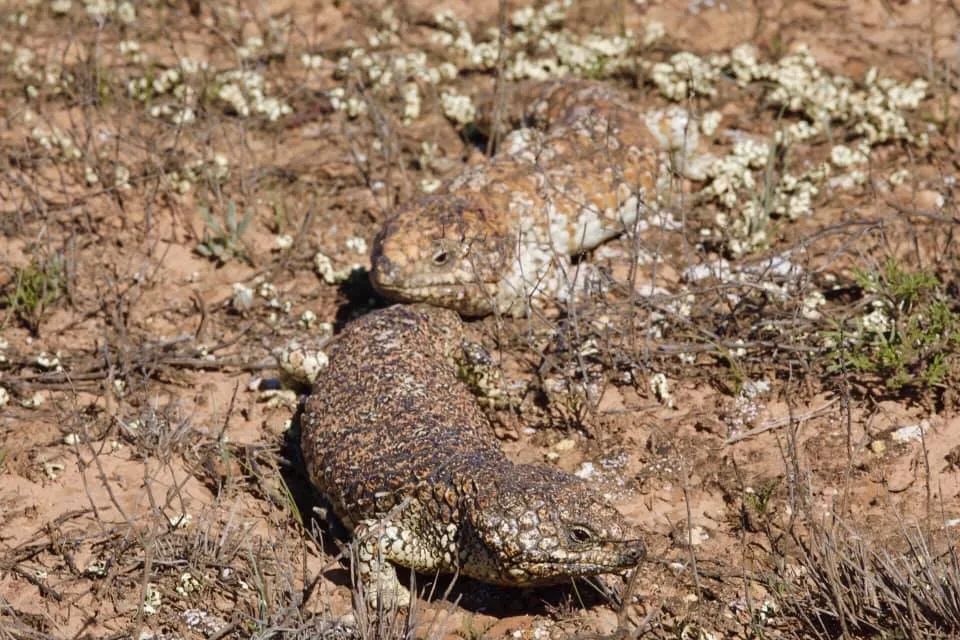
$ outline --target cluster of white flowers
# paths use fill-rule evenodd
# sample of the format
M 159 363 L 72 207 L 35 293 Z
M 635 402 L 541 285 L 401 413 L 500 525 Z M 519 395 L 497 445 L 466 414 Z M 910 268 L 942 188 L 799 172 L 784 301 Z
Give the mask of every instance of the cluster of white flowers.
M 700 129 L 703 134 L 708 137 L 714 136 L 719 126 L 722 119 L 722 114 L 718 111 L 713 110 L 703 114 L 700 121 Z
M 206 62 L 182 58 L 177 66 L 161 70 L 151 78 L 147 77 L 133 78 L 127 81 L 126 87 L 128 96 L 143 102 L 153 102 L 148 111 L 152 117 L 164 119 L 174 124 L 183 125 L 193 122 L 196 118 L 195 110 L 197 91 L 190 82 L 194 76 L 207 69 Z M 133 48 L 128 44 L 121 47 L 121 52 L 128 52 L 134 55 L 139 51 L 139 46 Z M 169 96 L 174 100 L 163 100 Z
M 811 320 L 818 320 L 822 315 L 818 308 L 826 304 L 826 299 L 822 292 L 815 290 L 806 296 L 803 300 L 801 310 L 801 315 L 805 318 Z
M 37 54 L 31 49 L 24 47 L 17 47 L 13 53 L 13 58 L 9 67 L 16 78 L 20 80 L 25 80 L 33 77 L 36 72 L 33 66 Z
M 642 44 L 649 47 L 665 37 L 666 33 L 666 29 L 662 22 L 653 20 L 646 23 L 644 29 L 644 34 L 642 40 Z
M 795 52 L 773 63 L 761 63 L 757 61 L 756 52 L 752 45 L 744 44 L 734 49 L 729 56 L 719 57 L 714 61 L 731 74 L 743 85 L 753 82 L 769 83 L 772 88 L 766 97 L 769 103 L 801 115 L 808 119 L 811 128 L 803 139 L 837 124 L 851 127 L 854 133 L 864 138 L 871 145 L 894 140 L 903 140 L 923 145 L 927 143 L 923 135 L 914 135 L 908 128 L 903 112 L 917 108 L 927 91 L 927 81 L 917 78 L 906 85 L 889 78 L 881 78 L 876 68 L 870 68 L 860 89 L 850 77 L 826 73 L 817 63 L 806 46 L 800 45 Z
M 124 24 L 133 24 L 137 18 L 136 10 L 132 2 L 125 0 L 121 2 L 117 2 L 114 0 L 84 0 L 84 7 L 86 12 L 89 17 L 97 21 L 102 21 L 112 18 Z M 57 13 L 66 13 L 70 8 L 69 3 L 60 2 Z
M 868 144 L 864 141 L 856 149 L 852 149 L 844 145 L 835 145 L 831 150 L 831 162 L 839 168 L 846 168 L 856 164 L 864 164 L 868 162 L 870 149 Z
M 135 65 L 145 65 L 147 62 L 147 55 L 141 50 L 140 43 L 135 40 L 123 40 L 118 43 L 118 51 L 125 60 Z
M 680 101 L 696 95 L 711 97 L 716 94 L 715 82 L 719 78 L 721 70 L 718 66 L 690 52 L 680 52 L 673 55 L 667 62 L 649 63 L 644 64 L 650 81 L 655 85 L 663 96 L 671 100 Z
M 899 186 L 905 183 L 911 177 L 911 172 L 905 168 L 901 168 L 891 173 L 888 178 L 888 182 L 893 186 Z
M 448 50 L 458 58 L 458 67 L 479 70 L 491 70 L 503 63 L 505 76 L 511 79 L 545 79 L 573 75 L 605 77 L 633 68 L 634 62 L 628 52 L 636 46 L 636 38 L 631 34 L 609 36 L 597 34 L 578 35 L 561 28 L 573 0 L 562 0 L 548 3 L 539 9 L 527 7 L 514 11 L 511 17 L 512 31 L 503 40 L 505 59 L 501 60 L 501 35 L 497 29 L 489 29 L 479 41 L 475 40 L 466 23 L 449 12 L 439 12 L 434 19 L 439 30 L 433 36 L 434 43 Z M 659 31 L 655 28 L 645 35 L 644 41 L 650 43 L 662 37 L 662 25 L 658 23 Z
M 900 140 L 923 146 L 927 144 L 926 134 L 914 135 L 907 126 L 904 112 L 916 108 L 926 94 L 926 82 L 919 79 L 906 84 L 879 77 L 875 68 L 868 71 L 861 88 L 849 77 L 829 74 L 821 68 L 805 46 L 773 63 L 760 63 L 753 46 L 746 44 L 735 48 L 727 55 L 718 55 L 704 60 L 680 53 L 670 59 L 672 64 L 648 65 L 651 80 L 665 97 L 679 101 L 691 94 L 713 95 L 713 82 L 724 73 L 742 86 L 762 82 L 767 89 L 766 100 L 771 105 L 785 110 L 785 122 L 768 142 L 737 143 L 729 154 L 713 163 L 708 172 L 707 183 L 698 194 L 705 201 L 716 201 L 719 211 L 716 230 L 705 230 L 704 237 L 720 236 L 729 250 L 738 255 L 763 247 L 767 240 L 765 231 L 770 215 L 795 219 L 812 213 L 813 201 L 826 181 L 834 188 L 852 188 L 866 183 L 868 177 L 863 168 L 869 161 L 872 146 L 892 140 Z M 787 173 L 777 176 L 778 166 L 768 166 L 773 148 L 781 156 L 791 145 L 830 135 L 837 128 L 843 128 L 855 139 L 851 145 L 834 145 L 828 160 L 799 175 Z M 759 182 L 774 176 L 775 182 L 758 187 Z M 834 168 L 848 171 L 831 178 Z M 757 192 L 767 193 L 765 202 L 760 202 Z
M 793 219 L 811 213 L 813 197 L 818 193 L 819 174 L 816 169 L 798 177 L 788 173 L 782 175 L 771 191 L 769 202 L 760 202 L 757 172 L 766 169 L 771 159 L 771 145 L 749 138 L 736 143 L 729 154 L 716 160 L 707 167 L 707 184 L 699 193 L 700 197 L 716 203 L 719 209 L 715 219 L 716 231 L 705 230 L 704 237 L 712 237 L 714 233 L 723 238 L 732 254 L 739 256 L 766 245 L 769 218 L 772 213 Z
M 351 236 L 345 240 L 345 245 L 348 251 L 364 256 L 368 256 L 368 246 L 366 240 L 360 236 Z
M 316 323 L 317 319 L 316 313 L 309 309 L 305 309 L 301 314 L 299 318 L 299 323 L 303 328 L 307 330 L 311 330 Z
M 769 394 L 771 386 L 768 380 L 751 380 L 747 379 L 742 385 L 726 418 L 729 436 L 736 436 L 745 429 L 753 425 L 762 414 L 766 405 L 763 398 Z
M 53 0 L 50 4 L 51 12 L 55 15 L 64 15 L 68 13 L 72 7 L 72 0 Z
M 663 373 L 657 373 L 650 377 L 649 385 L 651 390 L 660 402 L 669 407 L 673 408 L 675 404 L 675 399 L 670 390 L 668 380 Z
M 383 50 L 386 45 L 398 45 L 399 20 L 389 11 L 381 20 L 382 28 L 367 36 L 368 47 L 382 49 L 376 52 L 358 44 L 337 61 L 335 76 L 341 79 L 350 77 L 358 79 L 362 85 L 381 93 L 393 91 L 402 97 L 404 121 L 409 122 L 420 114 L 420 95 L 423 85 L 440 85 L 456 79 L 461 70 L 492 70 L 502 64 L 505 77 L 512 79 L 546 79 L 571 75 L 605 77 L 633 68 L 634 60 L 628 53 L 636 46 L 636 38 L 631 34 L 609 36 L 594 34 L 579 36 L 561 28 L 572 0 L 561 0 L 548 3 L 539 9 L 527 7 L 514 11 L 510 18 L 512 30 L 504 38 L 495 27 L 475 37 L 466 22 L 448 11 L 440 11 L 434 17 L 433 44 L 445 50 L 446 56 L 454 59 L 456 64 L 446 61 L 432 65 L 424 51 L 399 52 Z M 335 109 L 344 111 L 352 118 L 367 113 L 366 102 L 341 86 L 328 93 Z M 441 106 L 453 121 L 462 125 L 474 120 L 464 98 L 451 91 L 442 91 L 441 95 L 457 96 L 457 103 L 448 97 Z M 657 23 L 644 35 L 644 42 L 651 43 L 663 35 L 663 24 Z M 315 57 L 306 55 L 301 58 L 305 67 L 316 68 L 323 63 Z M 501 60 L 501 43 L 504 55 Z
M 819 186 L 830 173 L 830 167 L 828 163 L 823 163 L 798 176 L 788 173 L 782 174 L 772 193 L 772 200 L 769 210 L 771 214 L 793 220 L 813 214 L 813 198 L 819 194 Z
M 267 95 L 264 78 L 260 73 L 248 70 L 232 70 L 218 74 L 215 79 L 216 88 L 214 95 L 227 105 L 235 114 L 245 118 L 253 114 L 266 117 L 270 121 L 277 121 L 280 117 L 292 113 L 292 108 L 281 99 Z
M 260 297 L 266 300 L 266 306 L 283 314 L 290 314 L 293 304 L 291 300 L 282 300 L 275 285 L 267 281 L 263 281 L 258 284 L 257 291 Z M 270 318 L 270 322 L 275 323 L 277 319 L 276 313 L 271 311 Z M 256 278 L 253 283 L 258 283 Z
M 872 144 L 894 140 L 905 140 L 923 147 L 929 144 L 925 133 L 914 135 L 907 126 L 903 111 L 916 109 L 926 95 L 928 86 L 926 81 L 919 78 L 915 79 L 908 85 L 903 85 L 890 78 L 877 78 L 877 69 L 871 68 L 866 77 L 866 89 L 853 104 L 851 108 L 852 116 L 855 121 L 854 130 L 865 137 Z
M 459 125 L 463 125 L 474 121 L 476 114 L 476 108 L 472 100 L 469 96 L 459 94 L 451 90 L 444 92 L 441 96 L 441 106 L 446 117 Z
M 335 77 L 344 79 L 357 75 L 363 84 L 381 92 L 389 89 L 398 88 L 404 105 L 403 112 L 405 122 L 409 123 L 419 117 L 421 110 L 422 94 L 421 83 L 433 85 L 456 78 L 458 71 L 455 66 L 447 62 L 434 66 L 428 64 L 426 52 L 416 51 L 404 54 L 392 54 L 384 52 L 369 52 L 361 47 L 352 49 L 349 54 L 340 58 L 336 64 Z M 333 108 L 346 112 L 352 119 L 367 112 L 367 102 L 355 95 L 349 95 L 344 87 L 337 87 L 328 93 Z M 309 58 L 304 64 L 318 64 Z
M 264 39 L 257 35 L 247 37 L 242 45 L 238 46 L 235 50 L 238 57 L 243 60 L 247 60 L 255 57 L 260 54 L 264 47 Z
M 710 193 L 727 208 L 731 208 L 738 203 L 738 191 L 743 190 L 753 191 L 756 183 L 752 170 L 765 168 L 770 158 L 770 147 L 766 143 L 748 139 L 736 143 L 729 154 L 717 160 L 707 168 L 709 183 L 701 193 Z
M 581 37 L 567 31 L 545 32 L 537 41 L 538 45 L 536 50 L 541 60 L 547 61 L 547 67 L 553 66 L 557 70 L 553 75 L 573 75 L 594 77 L 607 77 L 633 69 L 633 60 L 626 54 L 637 45 L 632 35 L 620 36 L 611 36 L 596 34 L 591 34 Z M 531 72 L 535 73 L 542 65 L 517 64 L 510 75 L 515 78 L 532 77 Z
M 131 188 L 130 182 L 131 172 L 125 165 L 117 163 L 114 168 L 114 184 L 115 188 L 125 191 Z
M 142 609 L 145 615 L 153 615 L 158 612 L 162 604 L 162 597 L 159 589 L 156 584 L 148 582 L 145 590 Z
M 173 191 L 182 195 L 187 193 L 191 190 L 193 185 L 202 182 L 209 184 L 223 184 L 230 177 L 229 159 L 223 153 L 214 153 L 209 159 L 198 159 L 186 162 L 178 169 L 166 173 L 163 177 L 165 186 Z
M 442 185 L 442 181 L 436 178 L 425 178 L 420 181 L 420 188 L 422 192 L 428 194 L 436 192 Z
M 403 86 L 402 93 L 404 104 L 403 116 L 405 124 L 409 124 L 420 116 L 421 108 L 421 98 L 418 85 L 414 82 L 408 82 Z
M 164 69 L 152 77 L 143 76 L 131 79 L 127 82 L 127 94 L 140 101 L 153 103 L 148 111 L 152 117 L 165 119 L 173 124 L 184 125 L 193 122 L 196 118 L 198 96 L 202 93 L 200 89 L 207 77 L 208 65 L 206 61 L 200 61 L 189 58 L 181 58 L 177 66 Z M 285 101 L 267 94 L 266 82 L 262 74 L 251 70 L 235 69 L 221 72 L 213 76 L 211 94 L 232 113 L 240 117 L 261 116 L 273 122 L 293 111 Z M 127 51 L 138 51 L 138 47 L 132 50 L 127 44 Z
M 331 106 L 338 111 L 344 111 L 351 119 L 366 114 L 368 109 L 367 103 L 362 97 L 354 95 L 347 96 L 346 88 L 342 87 L 336 87 L 331 90 L 327 94 L 331 102 Z
M 886 303 L 878 300 L 873 303 L 873 310 L 863 316 L 860 321 L 860 326 L 865 334 L 880 335 L 888 333 L 892 326 L 892 321 L 889 314 Z
M 307 69 L 312 70 L 316 70 L 322 68 L 326 63 L 326 59 L 321 55 L 305 52 L 301 54 L 300 59 L 301 64 Z
M 20 406 L 30 409 L 37 408 L 44 404 L 46 397 L 42 391 L 36 391 L 29 396 L 25 397 L 20 400 Z M 54 475 L 51 479 L 55 479 L 55 474 L 55 473 L 63 470 L 64 469 L 63 465 L 57 464 L 45 465 L 45 468 Z
M 349 77 L 354 73 L 359 73 L 363 81 L 373 86 L 386 87 L 413 81 L 423 82 L 429 84 L 438 84 L 443 80 L 449 80 L 455 78 L 458 72 L 455 66 L 450 63 L 443 63 L 437 66 L 428 65 L 426 52 L 416 51 L 403 54 L 393 54 L 382 52 L 369 52 L 363 48 L 355 48 L 346 56 L 341 57 L 336 64 L 335 77 L 342 79 Z
M 187 597 L 188 595 L 201 589 L 201 584 L 190 572 L 183 572 L 180 577 L 179 583 L 175 590 L 182 597 Z
M 336 269 L 331 258 L 322 252 L 317 252 L 314 257 L 314 270 L 327 284 L 332 285 L 339 284 L 345 282 L 355 270 L 364 268 L 362 264 L 356 263 L 344 268 Z
M 49 128 L 37 126 L 31 130 L 31 139 L 48 151 L 54 152 L 58 157 L 67 160 L 77 160 L 81 158 L 83 154 L 69 135 L 54 125 Z
M 8 67 L 13 76 L 24 83 L 24 90 L 27 96 L 32 99 L 38 97 L 41 87 L 51 94 L 56 95 L 60 94 L 74 83 L 74 78 L 73 74 L 63 69 L 61 65 L 54 61 L 48 61 L 41 66 L 37 66 L 37 55 L 33 50 L 26 47 L 18 47 L 12 50 L 12 58 Z

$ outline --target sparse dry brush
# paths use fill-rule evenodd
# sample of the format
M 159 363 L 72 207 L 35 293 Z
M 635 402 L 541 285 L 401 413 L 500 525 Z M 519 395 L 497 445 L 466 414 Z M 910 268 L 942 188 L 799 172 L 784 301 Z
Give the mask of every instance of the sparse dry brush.
M 474 15 L 422 3 L 30 1 L 0 2 L 0 638 L 274 638 L 557 637 L 946 638 L 959 636 L 957 382 L 960 377 L 960 258 L 957 247 L 957 5 L 952 2 L 881 3 L 612 1 L 477 4 Z M 310 346 L 296 364 L 306 378 L 324 363 L 324 341 L 349 319 L 381 304 L 366 282 L 369 242 L 390 211 L 493 153 L 519 121 L 518 85 L 572 76 L 615 84 L 639 103 L 687 108 L 684 148 L 701 140 L 711 157 L 689 157 L 648 197 L 656 209 L 620 238 L 576 260 L 598 268 L 586 296 L 526 319 L 491 318 L 469 325 L 483 355 L 462 372 L 482 399 L 511 455 L 563 467 L 610 489 L 649 534 L 654 557 L 628 585 L 614 579 L 554 592 L 523 594 L 412 575 L 424 596 L 411 611 L 353 612 L 348 539 L 326 519 L 302 473 L 296 430 L 297 393 L 268 378 L 290 360 L 292 339 Z

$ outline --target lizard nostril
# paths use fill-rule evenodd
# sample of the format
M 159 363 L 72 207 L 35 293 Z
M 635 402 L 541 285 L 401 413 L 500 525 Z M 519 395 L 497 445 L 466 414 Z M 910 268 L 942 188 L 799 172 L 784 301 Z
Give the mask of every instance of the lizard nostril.
M 645 545 L 638 541 L 630 546 L 627 551 L 627 556 L 630 562 L 635 564 L 640 562 L 646 557 L 646 550 Z

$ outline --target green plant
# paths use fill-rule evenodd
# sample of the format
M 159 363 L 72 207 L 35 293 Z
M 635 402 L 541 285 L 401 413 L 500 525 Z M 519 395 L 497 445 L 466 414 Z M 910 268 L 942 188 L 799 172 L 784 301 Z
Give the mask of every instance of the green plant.
M 824 334 L 831 347 L 830 373 L 846 372 L 863 374 L 882 384 L 886 391 L 897 394 L 910 390 L 927 393 L 933 390 L 944 390 L 955 373 L 960 371 L 960 315 L 952 308 L 939 280 L 929 272 L 908 270 L 891 258 L 878 271 L 857 271 L 856 282 L 869 297 L 870 312 L 836 324 L 835 329 Z
M 196 250 L 199 254 L 216 261 L 218 266 L 222 266 L 231 258 L 238 258 L 250 264 L 251 260 L 241 238 L 248 228 L 253 218 L 253 209 L 247 209 L 242 218 L 238 219 L 236 203 L 229 201 L 222 221 L 214 216 L 209 207 L 201 206 L 199 210 L 207 228 L 204 232 L 204 239 L 197 245 Z
M 65 290 L 65 270 L 62 256 L 55 254 L 44 258 L 34 258 L 28 266 L 15 269 L 12 281 L 7 290 L 0 299 L 0 303 L 7 308 L 9 313 L 17 317 L 34 335 L 38 334 L 40 325 L 49 308 L 62 296 Z
M 771 521 L 776 511 L 776 506 L 773 500 L 780 483 L 778 477 L 765 481 L 743 493 L 741 511 L 741 521 L 745 529 L 752 532 L 764 530 L 769 527 Z

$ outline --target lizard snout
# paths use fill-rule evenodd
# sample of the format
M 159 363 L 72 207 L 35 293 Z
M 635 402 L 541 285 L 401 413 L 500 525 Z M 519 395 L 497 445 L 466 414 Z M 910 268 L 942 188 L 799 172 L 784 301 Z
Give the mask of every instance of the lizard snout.
M 396 280 L 398 270 L 395 263 L 381 253 L 375 253 L 372 257 L 372 268 L 370 274 L 371 281 L 375 286 L 380 285 L 388 285 Z
M 636 540 L 628 542 L 624 552 L 624 556 L 627 561 L 632 564 L 638 564 L 643 561 L 646 556 L 646 547 L 640 540 Z

